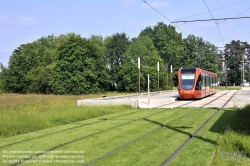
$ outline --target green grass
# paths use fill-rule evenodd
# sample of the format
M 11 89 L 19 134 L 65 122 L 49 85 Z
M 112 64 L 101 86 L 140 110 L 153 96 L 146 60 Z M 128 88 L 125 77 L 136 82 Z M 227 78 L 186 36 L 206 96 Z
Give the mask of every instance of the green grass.
M 218 90 L 241 90 L 242 86 L 226 86 L 228 87 L 224 86 L 218 86 L 218 88 L 217 86 Z
M 236 108 L 236 109 L 230 120 L 230 121 L 229 125 L 231 129 L 237 132 L 241 133 L 245 133 L 250 134 L 250 104 L 248 105 L 243 108 Z
M 218 142 L 218 145 L 211 160 L 210 165 L 216 165 L 220 166 L 220 165 L 224 166 L 229 165 L 241 165 L 245 166 L 249 165 L 250 161 L 250 109 L 250 105 L 245 106 L 247 107 L 241 108 L 243 109 L 238 108 L 234 111 L 228 124 L 229 127 L 225 132 L 220 138 Z
M 58 148 L 54 149 L 54 152 L 59 151 L 65 152 L 69 150 L 84 151 L 84 163 L 76 164 L 74 165 L 80 165 L 85 164 L 102 155 L 126 144 L 135 139 L 138 140 L 137 141 L 119 150 L 96 163 L 93 165 L 159 165 L 184 141 L 209 117 L 217 110 L 211 109 L 177 108 L 174 109 L 144 109 L 128 114 L 132 111 L 122 112 L 86 120 L 65 125 L 57 126 L 48 129 L 35 132 L 32 133 L 3 139 L 0 143 L 0 161 L 4 159 L 3 154 L 3 150 L 7 151 L 7 152 L 15 150 L 28 150 L 34 153 L 37 151 L 43 151 L 68 142 L 70 143 Z M 49 154 L 48 153 L 37 158 L 30 160 L 31 161 L 43 162 Z M 160 128 L 152 134 L 146 136 L 142 139 L 138 139 L 141 136 L 157 128 Z M 186 116 L 174 121 L 173 120 L 190 111 L 193 111 Z M 27 141 L 8 146 L 8 144 L 25 140 L 26 139 L 32 139 Z M 92 124 L 85 126 L 81 126 L 80 125 L 98 121 L 102 120 L 101 122 Z M 82 139 L 78 139 L 88 135 L 93 135 Z M 47 165 L 44 163 L 34 164 L 37 165 Z M 131 123 L 122 126 L 118 126 L 129 122 Z M 124 113 L 126 115 L 115 118 L 118 115 L 123 115 Z M 104 132 L 94 135 L 93 134 L 102 131 Z M 117 127 L 111 130 L 106 130 L 113 127 Z M 58 156 L 62 156 L 64 154 L 55 154 Z M 65 129 L 71 129 L 66 131 L 60 131 Z M 53 163 L 50 165 L 58 165 L 57 163 Z M 77 128 L 71 128 L 76 126 L 80 126 Z M 42 135 L 47 135 L 43 137 L 38 137 Z M 50 134 L 54 132 L 58 132 L 55 134 Z M 71 156 L 75 154 L 67 154 Z
M 185 113 L 188 109 L 173 110 L 167 109 L 155 109 L 153 110 L 145 109 L 134 113 L 119 117 L 86 126 L 84 126 L 63 132 L 60 132 L 56 134 L 48 135 L 44 137 L 31 140 L 10 146 L 2 147 L 13 142 L 17 142 L 29 138 L 36 137 L 43 134 L 56 132 L 66 128 L 70 128 L 69 126 L 79 125 L 81 123 L 88 123 L 93 121 L 94 119 L 91 119 L 80 122 L 75 123 L 51 128 L 24 135 L 17 136 L 4 139 L 0 144 L 0 152 L 3 150 L 9 151 L 14 150 L 28 150 L 32 151 L 41 150 L 45 150 L 58 145 L 98 132 L 103 131 L 109 128 L 117 126 L 124 123 L 131 122 L 131 123 L 124 126 L 119 127 L 82 140 L 77 141 L 56 150 L 61 150 L 65 151 L 70 149 L 76 150 L 80 149 L 86 151 L 88 158 L 84 158 L 90 160 L 99 155 L 120 145 L 127 142 L 128 140 L 133 139 L 150 130 L 158 126 L 157 124 L 151 123 L 140 118 L 151 115 L 152 120 L 158 120 L 162 123 L 181 114 Z M 115 116 L 113 115 L 106 115 L 104 118 L 108 119 Z M 95 118 L 96 119 L 103 119 L 103 117 Z M 0 154 L 0 162 L 2 156 Z
M 81 96 L 66 96 L 44 95 L 38 95 L 30 94 L 26 95 L 14 94 L 1 94 L 0 97 L 0 139 L 21 134 L 25 134 L 39 130 L 55 126 L 84 120 L 114 113 L 119 112 L 125 112 L 133 109 L 127 106 L 114 106 L 92 107 L 76 107 L 76 100 L 83 97 Z M 94 97 L 92 94 L 87 97 Z
M 208 165 L 216 147 L 218 145 L 218 141 L 225 129 L 225 127 L 230 118 L 232 114 L 232 109 L 225 109 L 227 110 L 222 110 L 203 128 L 201 132 L 196 135 L 189 143 L 174 159 L 170 164 L 171 166 L 178 165 L 188 166 L 199 165 Z M 185 162 L 183 162 L 183 158 L 185 158 Z
M 250 105 L 242 109 L 227 109 L 221 110 L 213 120 L 207 124 L 207 126 L 196 136 L 190 142 L 171 163 L 170 165 L 186 165 L 184 166 L 200 165 L 204 163 L 203 165 L 214 165 L 218 166 L 237 165 L 249 165 L 250 161 L 250 156 L 248 152 L 250 152 L 250 129 Z M 185 163 L 181 160 L 185 157 Z
M 100 98 L 102 94 L 95 94 L 75 96 L 71 95 L 47 95 L 27 94 L 25 95 L 21 94 L 5 93 L 0 94 L 0 139 L 21 134 L 25 134 L 59 125 L 66 124 L 83 120 L 97 117 L 114 113 L 119 112 L 125 112 L 133 109 L 127 106 L 113 106 L 91 107 L 76 107 L 76 101 L 80 99 L 96 98 Z M 104 95 L 109 96 L 117 96 L 131 94 L 129 93 L 108 92 Z
M 153 133 L 141 139 L 119 151 L 96 163 L 96 165 L 159 165 L 168 157 L 169 157 L 174 150 L 193 133 L 204 120 L 213 114 L 215 110 L 209 109 L 204 109 L 200 110 L 196 110 L 187 116 L 173 122 L 165 126 Z M 159 125 L 157 126 L 164 124 L 159 121 L 150 119 L 147 120 L 147 121 L 154 124 Z M 187 113 L 190 109 L 185 108 Z M 172 109 L 175 111 L 176 109 Z M 86 156 L 87 159 L 87 153 Z
M 248 166 L 250 162 L 250 157 L 249 153 L 250 151 L 250 147 L 249 143 L 250 141 L 250 137 L 249 135 L 241 134 L 231 130 L 229 130 L 220 138 L 218 147 L 217 148 L 214 152 L 214 156 L 212 158 L 210 166 L 211 165 L 222 166 L 233 165 L 237 165 Z
M 97 162 L 93 165 L 160 165 L 167 158 L 207 119 L 218 110 L 212 109 L 179 108 L 171 109 L 134 109 L 130 107 L 123 106 L 101 107 L 76 107 L 76 99 L 82 96 L 22 96 L 9 96 L 8 105 L 1 105 L 1 101 L 4 97 L 0 95 L 0 117 L 1 131 L 11 131 L 10 134 L 16 136 L 3 136 L 0 142 L 0 162 L 4 161 L 4 151 L 29 150 L 33 154 L 37 151 L 43 151 L 56 147 L 53 151 L 59 157 L 64 155 L 55 152 L 59 151 L 65 152 L 69 150 L 84 151 L 83 157 L 81 163 L 77 164 L 70 163 L 70 165 L 83 165 L 109 152 L 108 156 Z M 204 128 L 176 157 L 169 165 L 177 165 L 248 165 L 250 156 L 250 131 L 250 106 L 243 109 L 225 109 L 220 111 Z M 42 162 L 51 154 L 48 153 L 28 161 Z M 194 111 L 183 117 L 164 126 L 163 125 L 190 111 Z M 143 138 L 140 137 L 157 128 L 159 129 Z M 23 165 L 47 165 L 47 163 L 40 163 L 32 164 L 28 163 Z M 49 165 L 61 165 L 62 163 L 53 163 Z M 39 130 L 40 125 L 46 129 Z M 11 128 L 4 129 L 8 124 Z M 73 152 L 66 155 L 76 155 Z M 246 152 L 245 156 L 241 154 L 241 152 Z M 130 142 L 135 139 L 138 139 L 133 143 Z M 48 159 L 48 161 L 54 161 L 54 159 Z M 43 126 L 40 124 L 50 124 Z M 228 125 L 230 129 L 226 130 Z M 18 157 L 22 158 L 19 153 Z M 33 102 L 29 102 L 32 98 Z M 127 144 L 128 146 L 122 147 Z

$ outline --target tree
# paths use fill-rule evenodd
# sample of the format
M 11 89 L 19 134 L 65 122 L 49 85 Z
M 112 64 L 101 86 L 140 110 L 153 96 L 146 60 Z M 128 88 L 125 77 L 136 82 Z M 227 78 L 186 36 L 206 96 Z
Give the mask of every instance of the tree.
M 53 74 L 52 87 L 53 93 L 58 94 L 83 94 L 94 93 L 100 91 L 100 88 L 104 86 L 105 82 L 106 82 L 105 77 L 108 78 L 105 68 L 105 64 L 103 62 L 101 58 L 101 50 L 92 42 L 78 35 L 73 33 L 67 34 L 67 38 L 58 48 L 58 55 L 55 66 L 53 69 Z
M 48 94 L 52 93 L 51 87 L 52 75 L 52 71 L 54 64 L 50 64 L 52 65 L 42 66 L 40 66 L 36 68 L 32 68 L 27 74 L 26 77 L 29 83 L 29 86 L 27 91 L 30 93 L 39 93 Z
M 107 66 L 109 70 L 109 74 L 111 79 L 111 83 L 110 90 L 115 90 L 121 80 L 119 78 L 119 72 L 123 64 L 125 58 L 125 53 L 127 49 L 131 42 L 130 41 L 126 34 L 127 33 L 121 32 L 123 33 L 117 33 L 105 38 L 106 54 L 106 58 Z
M 174 26 L 170 25 L 167 25 L 162 22 L 159 22 L 156 26 L 152 27 L 148 27 L 141 31 L 142 32 L 138 35 L 141 36 L 149 36 L 153 41 L 154 45 L 158 51 L 158 52 L 160 56 L 164 61 L 165 66 L 168 74 L 168 79 L 170 75 L 170 65 L 174 66 L 173 67 L 174 74 L 173 76 L 175 84 L 177 83 L 176 75 L 178 68 L 182 67 L 181 60 L 182 59 L 186 59 L 185 56 L 184 48 L 183 46 L 182 35 L 176 31 Z
M 140 68 L 141 72 L 140 77 L 141 83 L 141 87 L 142 91 L 146 91 L 147 89 L 147 78 L 148 74 L 150 74 L 151 80 L 151 90 L 157 90 L 158 86 L 157 79 L 157 62 L 160 62 L 160 75 L 161 89 L 162 89 L 166 88 L 164 87 L 166 82 L 165 77 L 166 79 L 164 64 L 157 51 L 153 44 L 152 40 L 147 36 L 141 36 L 132 43 L 129 47 L 126 53 L 126 58 L 123 64 L 119 73 L 119 75 L 121 78 L 121 82 L 122 83 L 118 84 L 118 89 L 121 91 L 135 92 L 137 91 L 138 93 L 138 57 L 140 57 L 141 64 Z
M 250 60 L 250 45 L 246 42 L 241 42 L 239 39 L 238 41 L 232 40 L 230 43 L 225 45 L 225 48 L 223 53 L 222 54 L 224 59 L 227 63 L 228 71 L 228 82 L 231 83 L 236 83 L 234 84 L 239 85 L 242 83 L 243 71 L 242 73 L 243 67 L 243 61 L 246 62 Z M 247 70 L 245 71 L 249 66 L 246 64 L 244 64 L 244 73 L 248 75 L 244 78 L 249 79 L 249 74 Z
M 193 35 L 190 35 L 186 37 L 188 38 L 183 39 L 185 47 L 186 53 L 186 60 L 183 60 L 184 63 L 183 66 L 188 67 L 198 67 L 207 70 L 217 73 L 220 73 L 222 69 L 221 62 L 221 57 L 219 53 L 218 48 L 214 45 L 208 42 L 204 41 L 201 37 L 197 37 Z
M 45 68 L 49 65 L 53 63 L 57 53 L 56 54 L 55 36 L 51 35 L 47 37 L 43 37 L 31 43 L 24 44 L 20 45 L 17 49 L 14 50 L 10 58 L 8 70 L 6 73 L 5 81 L 6 83 L 5 89 L 9 92 L 24 93 L 30 92 L 43 93 L 38 91 L 34 89 L 34 85 L 30 85 L 30 84 L 32 72 L 42 69 L 38 67 L 44 66 L 43 67 Z M 34 75 L 33 79 L 34 81 L 34 77 L 39 77 L 39 75 Z M 45 84 L 49 84 L 48 82 Z M 33 87 L 28 87 L 31 86 Z
M 28 55 L 29 57 L 32 53 L 31 54 L 32 48 L 33 47 L 29 42 L 28 44 L 19 46 L 18 48 L 14 50 L 12 55 L 10 57 L 9 66 L 5 81 L 6 81 L 6 87 L 5 87 L 7 92 L 23 93 L 27 93 L 28 82 L 26 79 L 26 75 L 27 73 L 30 69 L 31 68 L 28 62 Z
M 7 68 L 4 67 L 2 63 L 0 63 L 0 93 L 5 91 L 6 82 L 5 78 L 6 76 Z
M 88 40 L 97 48 L 99 57 L 100 63 L 102 62 L 102 64 L 100 68 L 101 69 L 96 72 L 99 72 L 98 82 L 100 82 L 99 86 L 100 86 L 101 91 L 105 91 L 109 90 L 110 87 L 108 86 L 112 83 L 110 75 L 108 75 L 109 69 L 108 71 L 107 63 L 108 65 L 106 54 L 107 51 L 103 37 L 99 35 L 100 36 L 95 35 L 91 35 L 89 39 Z

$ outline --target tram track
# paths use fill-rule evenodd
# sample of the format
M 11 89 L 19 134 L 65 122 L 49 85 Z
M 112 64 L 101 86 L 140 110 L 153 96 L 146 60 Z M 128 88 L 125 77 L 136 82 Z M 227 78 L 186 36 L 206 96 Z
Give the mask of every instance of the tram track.
M 171 107 L 171 110 L 173 108 L 185 106 L 192 103 L 197 102 L 197 100 L 193 100 L 187 103 L 182 104 L 175 107 Z M 169 103 L 162 105 L 154 107 L 151 108 L 160 108 L 164 106 L 173 104 L 182 102 L 178 100 L 179 101 L 177 101 L 170 103 Z M 209 103 L 207 104 L 209 104 L 221 97 L 225 95 L 230 92 L 231 91 L 227 92 L 227 93 L 220 96 L 213 100 Z M 223 92 L 224 91 L 220 91 L 219 93 Z
M 89 166 L 99 161 L 104 158 L 109 156 L 114 153 L 117 152 L 130 145 L 141 139 L 142 139 L 151 134 L 166 126 L 175 121 L 185 117 L 191 113 L 195 111 L 196 110 L 191 110 L 193 111 L 189 111 L 189 112 L 182 115 L 176 118 L 171 120 L 164 124 L 159 127 L 156 128 L 138 137 L 120 146 L 119 147 L 112 150 L 106 153 L 101 156 L 90 161 L 89 163 L 83 165 L 85 166 Z M 207 103 L 200 107 L 198 108 L 202 108 L 216 100 L 221 97 L 229 93 L 230 91 L 222 95 Z M 191 102 L 187 103 L 182 105 L 185 105 L 191 103 Z M 216 114 L 218 112 L 217 110 Z M 193 135 L 189 136 L 192 137 L 192 136 Z M 215 113 L 214 116 L 216 115 Z
M 12 165 L 14 166 L 19 165 L 25 162 L 34 158 L 36 158 L 47 153 L 48 152 L 55 150 L 59 148 L 70 144 L 76 142 L 90 137 L 93 136 L 109 131 L 117 128 L 134 122 L 140 120 L 159 114 L 166 111 L 166 110 L 170 110 L 167 108 L 163 110 L 149 115 L 145 116 L 144 117 L 129 121 L 125 123 L 123 123 L 119 125 L 117 125 L 113 127 L 90 134 L 76 139 L 66 142 L 50 148 L 45 150 L 41 153 L 38 153 L 34 155 L 29 156 L 29 157 L 24 159 L 19 162 L 13 163 Z M 121 117 L 120 115 L 119 117 Z
M 82 140 L 89 137 L 109 131 L 114 129 L 131 123 L 140 120 L 145 119 L 151 116 L 159 114 L 165 111 L 166 111 L 167 108 L 166 107 L 163 111 L 159 111 L 159 112 L 148 115 L 144 117 L 133 120 L 107 129 L 97 132 L 78 138 L 64 143 L 58 145 L 50 148 L 44 151 L 44 153 L 39 153 L 31 156 L 22 160 L 22 162 L 15 163 L 12 165 L 17 165 L 21 164 L 26 161 L 38 157 L 38 156 L 46 154 L 46 152 L 52 151 L 64 146 L 68 145 L 75 142 Z M 189 111 L 189 112 L 179 116 L 176 118 L 169 121 L 165 124 L 153 130 L 152 130 L 145 134 L 135 139 L 130 141 L 123 145 L 110 151 L 111 152 L 106 153 L 98 158 L 91 161 L 90 164 L 90 165 L 112 154 L 120 150 L 137 141 L 153 133 L 163 127 L 177 120 L 187 116 L 189 114 L 195 110 L 191 110 L 193 111 Z M 112 119 L 134 113 L 139 111 L 135 111 L 127 114 L 123 114 L 115 117 L 109 118 Z M 81 125 L 81 127 L 92 124 L 100 122 L 104 122 L 102 121 L 98 121 L 92 123 Z M 220 96 L 213 100 L 213 101 L 225 95 L 230 92 L 228 92 Z M 201 108 L 211 103 L 211 102 L 204 104 Z M 70 130 L 71 129 L 66 129 L 64 130 L 59 131 L 56 133 L 68 130 Z M 192 102 L 189 102 L 182 105 L 186 105 Z M 44 136 L 39 136 L 39 138 L 41 137 L 48 136 L 46 135 L 42 135 Z M 73 128 L 78 128 L 78 126 L 77 126 Z M 48 135 L 55 134 L 53 133 L 52 133 Z M 30 140 L 26 140 L 24 141 L 28 141 Z M 16 144 L 20 142 L 15 143 Z M 36 138 L 31 138 L 34 139 Z
M 165 166 L 169 164 L 181 151 L 195 136 L 205 127 L 207 123 L 211 121 L 218 113 L 221 109 L 223 109 L 232 98 L 236 95 L 237 91 L 230 97 L 230 99 L 226 102 L 225 102 L 221 108 L 217 108 L 219 109 L 210 117 L 189 137 L 191 138 L 189 138 L 182 143 L 170 156 L 162 163 L 162 166 Z

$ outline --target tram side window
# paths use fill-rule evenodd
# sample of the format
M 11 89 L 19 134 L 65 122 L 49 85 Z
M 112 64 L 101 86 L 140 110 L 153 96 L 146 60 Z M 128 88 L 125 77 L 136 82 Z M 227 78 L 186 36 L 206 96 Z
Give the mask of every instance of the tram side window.
M 215 77 L 213 75 L 213 87 L 215 87 Z
M 202 77 L 202 87 L 205 87 L 205 76 L 204 75 L 200 76 Z
M 209 87 L 211 87 L 211 76 L 209 76 Z
M 211 76 L 211 87 L 214 87 L 214 78 L 215 77 Z
M 215 88 L 216 86 L 216 77 L 214 75 L 213 79 L 214 77 L 214 84 L 213 82 Z
M 211 87 L 211 76 L 208 76 L 209 81 L 208 86 Z
M 206 88 L 208 85 L 208 76 L 206 76 Z
M 206 88 L 206 76 L 204 76 L 204 85 Z
M 206 87 L 209 86 L 209 78 L 210 77 L 206 76 Z
M 198 80 L 197 79 L 195 90 L 201 90 L 202 81 L 201 76 L 202 75 L 199 75 Z
M 209 76 L 209 86 L 212 87 L 212 76 Z

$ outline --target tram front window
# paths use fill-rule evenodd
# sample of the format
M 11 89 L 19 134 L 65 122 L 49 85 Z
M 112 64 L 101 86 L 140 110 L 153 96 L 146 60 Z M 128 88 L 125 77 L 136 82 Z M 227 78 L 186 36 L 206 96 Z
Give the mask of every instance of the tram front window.
M 193 88 L 194 86 L 194 84 L 195 74 L 191 73 L 190 74 L 186 74 L 182 73 L 181 76 L 181 80 L 182 88 L 186 90 L 189 90 Z

